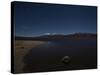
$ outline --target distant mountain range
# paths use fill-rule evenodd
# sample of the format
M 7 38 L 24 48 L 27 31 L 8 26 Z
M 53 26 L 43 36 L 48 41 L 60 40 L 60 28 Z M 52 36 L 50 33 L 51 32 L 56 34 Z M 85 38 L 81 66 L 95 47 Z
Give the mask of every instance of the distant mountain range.
M 69 34 L 67 35 L 61 34 L 49 35 L 45 35 L 34 37 L 29 37 L 15 36 L 16 41 L 17 40 L 45 40 L 43 41 L 50 40 L 62 40 L 75 39 L 96 39 L 97 38 L 97 34 L 89 33 L 77 33 L 73 34 Z

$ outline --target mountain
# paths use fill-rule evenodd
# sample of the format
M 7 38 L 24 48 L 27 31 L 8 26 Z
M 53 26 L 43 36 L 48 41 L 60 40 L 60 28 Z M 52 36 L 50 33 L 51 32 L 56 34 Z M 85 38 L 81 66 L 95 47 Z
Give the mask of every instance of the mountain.
M 44 35 L 36 37 L 24 37 L 16 36 L 15 39 L 18 40 L 42 40 L 46 41 L 51 40 L 62 40 L 75 39 L 96 39 L 97 38 L 97 34 L 89 33 L 77 33 L 73 34 L 70 34 L 66 35 L 62 34 L 48 35 Z

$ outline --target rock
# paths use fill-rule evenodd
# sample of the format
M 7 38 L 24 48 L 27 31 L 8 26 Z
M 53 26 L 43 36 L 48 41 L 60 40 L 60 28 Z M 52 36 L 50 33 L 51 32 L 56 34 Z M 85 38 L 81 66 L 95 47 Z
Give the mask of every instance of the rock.
M 66 64 L 70 62 L 70 57 L 69 56 L 65 56 L 62 58 L 62 62 Z

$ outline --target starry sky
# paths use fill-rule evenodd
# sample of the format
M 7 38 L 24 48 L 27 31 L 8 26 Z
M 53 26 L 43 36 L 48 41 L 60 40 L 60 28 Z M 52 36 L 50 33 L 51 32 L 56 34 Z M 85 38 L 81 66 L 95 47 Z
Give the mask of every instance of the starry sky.
M 53 5 L 49 4 L 34 3 L 18 2 L 14 2 L 14 19 L 15 35 L 18 36 L 36 36 L 46 34 L 51 34 L 49 33 L 54 34 L 52 33 L 57 34 L 69 34 L 81 32 L 82 33 L 96 33 L 97 31 L 97 10 L 96 6 L 83 6 L 69 5 L 65 5 L 51 4 Z

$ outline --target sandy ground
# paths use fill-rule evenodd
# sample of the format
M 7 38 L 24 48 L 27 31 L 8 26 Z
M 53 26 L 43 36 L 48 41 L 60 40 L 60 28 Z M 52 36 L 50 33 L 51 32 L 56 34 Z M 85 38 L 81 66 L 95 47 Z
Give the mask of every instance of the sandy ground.
M 97 47 L 95 43 L 93 42 L 92 41 L 93 45 L 90 44 L 92 42 L 87 42 L 88 44 L 86 45 L 83 44 L 79 46 L 80 43 L 75 42 L 79 45 L 74 45 L 75 43 L 73 44 L 68 42 L 68 44 L 67 45 L 60 42 L 60 46 L 57 41 L 55 44 L 57 45 L 53 45 L 49 43 L 44 41 L 31 41 L 33 40 L 28 41 L 22 40 L 24 41 L 20 40 L 16 40 L 18 41 L 15 41 L 14 58 L 15 58 L 14 60 L 15 64 L 14 62 L 15 73 L 26 73 L 35 72 L 52 71 L 63 70 L 67 70 L 84 69 L 96 68 L 97 64 L 96 62 L 97 60 L 96 61 L 97 55 Z M 65 65 L 62 61 L 62 58 L 66 56 L 68 56 L 72 59 L 70 59 L 70 63 L 66 64 Z
M 32 41 L 31 39 L 31 41 L 17 40 L 15 41 L 14 54 L 14 67 L 15 73 L 22 73 L 23 72 L 22 68 L 23 70 L 24 64 L 22 61 L 23 57 L 28 53 L 30 49 L 38 46 L 46 43 L 47 42 L 39 41 Z

